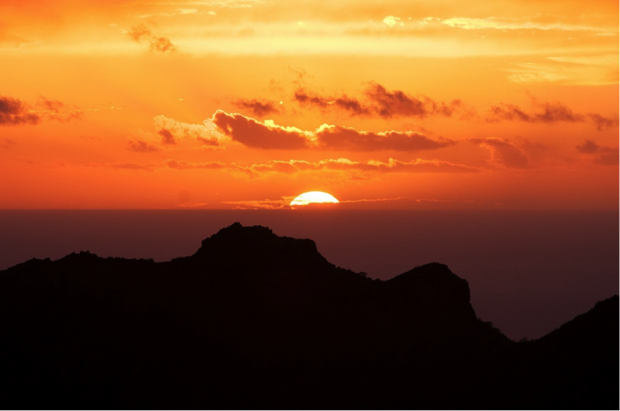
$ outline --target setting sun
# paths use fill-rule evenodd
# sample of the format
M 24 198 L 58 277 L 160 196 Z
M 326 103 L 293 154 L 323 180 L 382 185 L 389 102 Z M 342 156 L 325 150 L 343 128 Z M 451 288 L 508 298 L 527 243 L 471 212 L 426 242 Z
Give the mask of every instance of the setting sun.
M 307 205 L 313 203 L 340 203 L 337 199 L 330 194 L 323 192 L 315 191 L 304 193 L 296 197 L 290 204 L 291 206 L 302 205 Z

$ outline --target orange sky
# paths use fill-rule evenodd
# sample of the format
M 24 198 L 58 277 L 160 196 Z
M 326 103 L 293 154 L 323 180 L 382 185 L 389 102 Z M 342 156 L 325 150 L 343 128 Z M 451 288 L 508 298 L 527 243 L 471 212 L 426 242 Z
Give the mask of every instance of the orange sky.
M 306 191 L 327 191 L 339 199 L 343 208 L 618 209 L 618 1 L 371 1 L 192 0 L 108 1 L 103 2 L 4 0 L 0 6 L 0 208 L 286 208 L 292 198 Z

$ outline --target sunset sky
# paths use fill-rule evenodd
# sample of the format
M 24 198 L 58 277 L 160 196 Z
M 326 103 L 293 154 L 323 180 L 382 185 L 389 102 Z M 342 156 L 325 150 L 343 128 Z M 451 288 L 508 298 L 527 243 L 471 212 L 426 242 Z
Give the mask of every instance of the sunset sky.
M 325 191 L 340 200 L 340 208 L 433 209 L 618 209 L 618 81 L 619 73 L 618 4 L 617 0 L 379 1 L 331 0 L 327 1 L 235 0 L 204 1 L 148 0 L 71 1 L 67 0 L 2 0 L 0 12 L 0 209 L 80 209 L 287 208 L 293 198 L 306 191 Z

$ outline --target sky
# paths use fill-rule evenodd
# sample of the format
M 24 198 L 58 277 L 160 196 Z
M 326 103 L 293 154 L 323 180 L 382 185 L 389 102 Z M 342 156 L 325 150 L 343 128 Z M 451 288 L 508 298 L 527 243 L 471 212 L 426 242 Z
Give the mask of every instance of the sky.
M 379 209 L 618 210 L 618 48 L 618 1 L 596 0 L 401 1 L 169 0 L 112 0 L 87 2 L 71 0 L 5 0 L 0 3 L 0 196 L 1 209 L 287 209 L 292 198 L 307 191 L 324 191 L 339 199 L 339 208 Z

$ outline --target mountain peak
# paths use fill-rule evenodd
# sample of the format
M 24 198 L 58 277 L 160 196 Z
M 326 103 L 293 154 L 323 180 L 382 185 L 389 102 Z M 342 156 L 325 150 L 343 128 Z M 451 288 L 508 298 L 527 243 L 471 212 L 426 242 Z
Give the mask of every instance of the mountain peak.
M 222 229 L 210 237 L 202 241 L 202 245 L 194 256 L 201 258 L 210 258 L 228 261 L 232 264 L 237 264 L 242 261 L 250 261 L 254 264 L 260 265 L 267 262 L 277 262 L 289 265 L 326 264 L 330 265 L 318 251 L 315 242 L 309 239 L 298 239 L 275 235 L 271 229 L 261 226 L 243 226 L 238 221 Z

